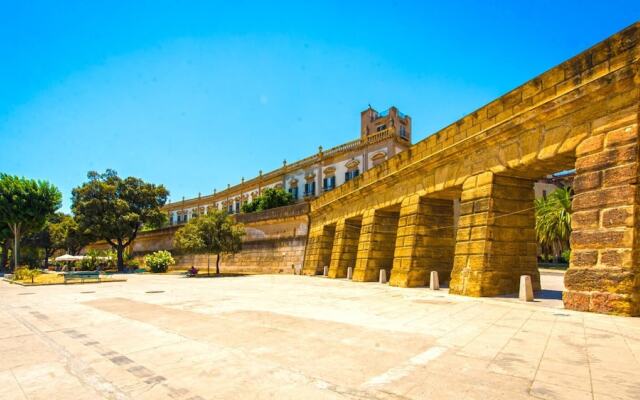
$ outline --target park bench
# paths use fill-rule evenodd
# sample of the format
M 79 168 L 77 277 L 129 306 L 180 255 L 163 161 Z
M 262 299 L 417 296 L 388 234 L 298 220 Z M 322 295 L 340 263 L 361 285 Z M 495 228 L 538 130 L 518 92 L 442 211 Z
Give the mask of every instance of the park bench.
M 100 271 L 77 271 L 75 272 L 68 272 L 64 274 L 64 282 L 66 283 L 72 281 L 80 280 L 82 282 L 87 279 L 91 279 L 100 281 Z

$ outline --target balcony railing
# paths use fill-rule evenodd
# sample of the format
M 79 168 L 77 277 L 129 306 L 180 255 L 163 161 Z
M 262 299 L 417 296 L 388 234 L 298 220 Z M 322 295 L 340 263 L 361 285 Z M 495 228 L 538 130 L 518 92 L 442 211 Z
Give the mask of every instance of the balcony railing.
M 377 114 L 374 118 L 374 120 L 380 118 L 386 117 L 388 116 L 390 112 L 390 108 L 388 109 L 377 113 Z M 406 118 L 406 115 L 398 110 L 397 113 L 398 117 L 403 119 Z

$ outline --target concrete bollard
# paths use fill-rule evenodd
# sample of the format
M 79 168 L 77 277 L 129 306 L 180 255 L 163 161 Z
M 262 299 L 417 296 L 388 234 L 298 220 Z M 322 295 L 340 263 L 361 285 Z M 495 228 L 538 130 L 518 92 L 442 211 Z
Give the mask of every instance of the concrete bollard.
M 430 289 L 433 290 L 439 290 L 439 281 L 438 272 L 436 271 L 431 271 L 430 276 Z
M 384 269 L 382 269 L 380 270 L 379 283 L 383 283 L 381 284 L 387 283 L 386 270 Z
M 528 275 L 523 275 L 520 277 L 519 298 L 520 300 L 529 302 L 534 300 L 531 277 Z
M 299 264 L 292 267 L 294 267 L 294 274 L 297 275 L 302 275 L 302 265 Z
M 328 276 L 328 271 L 329 267 L 328 266 L 324 266 L 323 271 L 323 276 Z
M 348 267 L 347 270 L 347 279 L 350 280 L 352 279 L 353 275 L 353 267 Z

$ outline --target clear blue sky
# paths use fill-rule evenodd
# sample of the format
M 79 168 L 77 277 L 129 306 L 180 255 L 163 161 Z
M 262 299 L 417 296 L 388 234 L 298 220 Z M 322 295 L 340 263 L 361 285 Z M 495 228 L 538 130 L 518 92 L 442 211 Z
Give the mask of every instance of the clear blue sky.
M 413 117 L 414 142 L 423 138 L 518 85 L 640 19 L 640 1 L 511 1 L 497 2 L 421 1 L 317 1 L 268 2 L 226 1 L 0 1 L 0 171 L 50 181 L 63 190 L 66 211 L 70 205 L 70 190 L 84 181 L 88 170 L 116 169 L 123 177 L 131 175 L 168 186 L 173 201 L 213 190 L 280 166 L 284 158 L 290 161 L 312 154 L 320 144 L 326 148 L 359 137 L 359 112 L 370 104 L 381 111 L 393 104 Z

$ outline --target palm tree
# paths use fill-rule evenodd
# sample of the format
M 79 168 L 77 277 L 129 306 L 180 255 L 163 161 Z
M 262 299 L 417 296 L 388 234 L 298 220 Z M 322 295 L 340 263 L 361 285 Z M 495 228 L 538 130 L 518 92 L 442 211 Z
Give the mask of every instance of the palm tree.
M 556 262 L 562 251 L 569 248 L 569 241 L 571 230 L 571 198 L 572 194 L 570 188 L 559 188 L 546 197 L 535 200 L 536 219 L 535 226 L 537 237 L 544 254 L 552 253 Z

